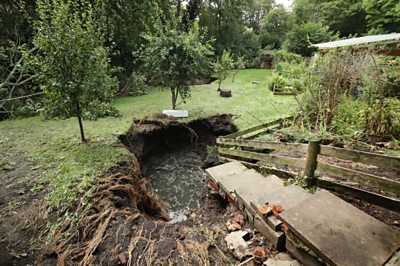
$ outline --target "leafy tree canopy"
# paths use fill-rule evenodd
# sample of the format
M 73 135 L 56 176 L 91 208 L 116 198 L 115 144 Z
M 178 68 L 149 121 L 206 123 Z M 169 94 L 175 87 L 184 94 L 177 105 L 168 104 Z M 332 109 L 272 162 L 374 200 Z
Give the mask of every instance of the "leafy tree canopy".
M 365 9 L 367 16 L 368 23 L 371 28 L 371 33 L 385 33 L 400 32 L 400 2 L 397 0 L 364 0 L 362 4 Z
M 48 118 L 56 117 L 61 118 L 77 117 L 80 125 L 82 142 L 86 141 L 82 124 L 82 119 L 93 119 L 114 113 L 110 105 L 116 82 L 109 74 L 109 62 L 107 49 L 103 47 L 104 39 L 104 33 L 101 29 L 101 21 L 96 20 L 93 9 L 90 3 L 83 0 L 78 3 L 72 0 L 38 0 L 38 7 L 39 19 L 36 24 L 39 30 L 34 42 L 40 53 L 34 60 L 39 70 L 40 75 L 38 80 L 45 92 L 47 101 L 43 113 Z
M 273 9 L 265 16 L 261 32 L 261 43 L 263 48 L 267 46 L 274 49 L 279 49 L 282 45 L 283 41 L 285 40 L 286 34 L 289 28 L 289 14 L 282 5 L 279 5 Z
M 315 43 L 319 43 L 332 40 L 333 36 L 327 27 L 319 23 L 313 23 L 309 22 L 311 23 L 307 23 L 299 25 L 295 25 L 292 29 L 288 34 L 288 37 L 286 41 L 286 46 L 289 52 L 300 54 L 304 56 L 311 56 L 316 49 L 308 46 Z
M 213 54 L 210 42 L 204 42 L 197 22 L 192 26 L 188 32 L 180 30 L 176 19 L 166 25 L 158 25 L 159 29 L 156 34 L 144 36 L 148 43 L 144 48 L 142 55 L 145 68 L 148 74 L 162 86 L 166 88 L 170 89 L 172 97 L 172 108 L 176 109 L 178 97 L 180 96 L 183 102 L 190 96 L 190 85 L 194 80 L 207 74 L 210 66 L 209 57 Z

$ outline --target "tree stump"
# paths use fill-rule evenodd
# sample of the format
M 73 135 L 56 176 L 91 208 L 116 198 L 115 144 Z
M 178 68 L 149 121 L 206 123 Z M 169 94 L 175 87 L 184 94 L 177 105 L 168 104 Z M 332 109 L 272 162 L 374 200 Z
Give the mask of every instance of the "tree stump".
M 220 92 L 220 96 L 223 97 L 232 97 L 232 95 L 231 90 L 226 90 L 220 89 L 219 92 Z

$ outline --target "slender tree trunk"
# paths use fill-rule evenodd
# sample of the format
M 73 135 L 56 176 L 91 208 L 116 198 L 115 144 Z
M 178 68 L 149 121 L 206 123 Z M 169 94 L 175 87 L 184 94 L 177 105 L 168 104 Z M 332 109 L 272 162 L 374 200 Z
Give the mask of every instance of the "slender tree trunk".
M 176 13 L 177 18 L 181 17 L 180 16 L 181 4 L 182 0 L 178 0 L 177 2 Z
M 81 116 L 81 112 L 79 103 L 78 102 L 76 107 L 77 109 L 77 118 L 79 123 L 81 139 L 82 143 L 86 143 L 87 141 L 85 137 L 85 136 L 82 120 Z
M 175 110 L 176 110 L 176 105 L 178 90 L 175 88 L 171 88 L 172 100 L 172 109 Z

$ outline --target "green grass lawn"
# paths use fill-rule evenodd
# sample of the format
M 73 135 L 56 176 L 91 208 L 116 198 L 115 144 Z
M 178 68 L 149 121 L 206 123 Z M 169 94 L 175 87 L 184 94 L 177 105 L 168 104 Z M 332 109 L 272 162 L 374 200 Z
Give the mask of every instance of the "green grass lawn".
M 162 112 L 162 110 L 171 108 L 170 94 L 169 90 L 155 90 L 144 96 L 119 98 L 115 100 L 115 107 L 121 112 L 121 117 L 110 117 L 93 121 L 84 121 L 85 133 L 90 142 L 85 145 L 80 143 L 77 119 L 73 118 L 65 120 L 43 121 L 38 117 L 0 122 L 0 166 L 12 163 L 19 157 L 32 159 L 35 165 L 40 165 L 42 170 L 39 182 L 35 181 L 35 186 L 39 188 L 46 187 L 48 191 L 47 202 L 54 210 L 69 206 L 76 199 L 77 193 L 89 190 L 94 177 L 124 159 L 128 152 L 122 147 L 117 145 L 117 136 L 125 132 L 130 125 L 133 117 L 139 118 Z M 237 74 L 235 83 L 231 83 L 231 75 L 222 85 L 222 89 L 232 89 L 233 98 L 223 98 L 218 96 L 216 83 L 208 85 L 196 86 L 192 89 L 192 97 L 185 103 L 179 103 L 178 108 L 188 110 L 191 119 L 222 113 L 228 113 L 237 115 L 236 124 L 241 129 L 281 116 L 285 116 L 295 111 L 296 105 L 292 96 L 273 96 L 267 85 L 270 74 L 270 70 L 243 70 Z M 260 84 L 252 84 L 252 81 L 260 81 Z

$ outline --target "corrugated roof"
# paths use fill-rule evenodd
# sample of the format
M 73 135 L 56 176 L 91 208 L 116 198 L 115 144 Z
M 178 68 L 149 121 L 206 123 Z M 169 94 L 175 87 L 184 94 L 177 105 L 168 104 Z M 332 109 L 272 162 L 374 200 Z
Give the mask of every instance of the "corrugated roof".
M 395 33 L 391 34 L 379 35 L 374 35 L 356 38 L 342 40 L 323 43 L 317 44 L 312 45 L 312 47 L 315 47 L 322 50 L 330 49 L 349 46 L 356 46 L 372 44 L 376 44 L 380 42 L 391 43 L 400 43 L 400 33 Z

